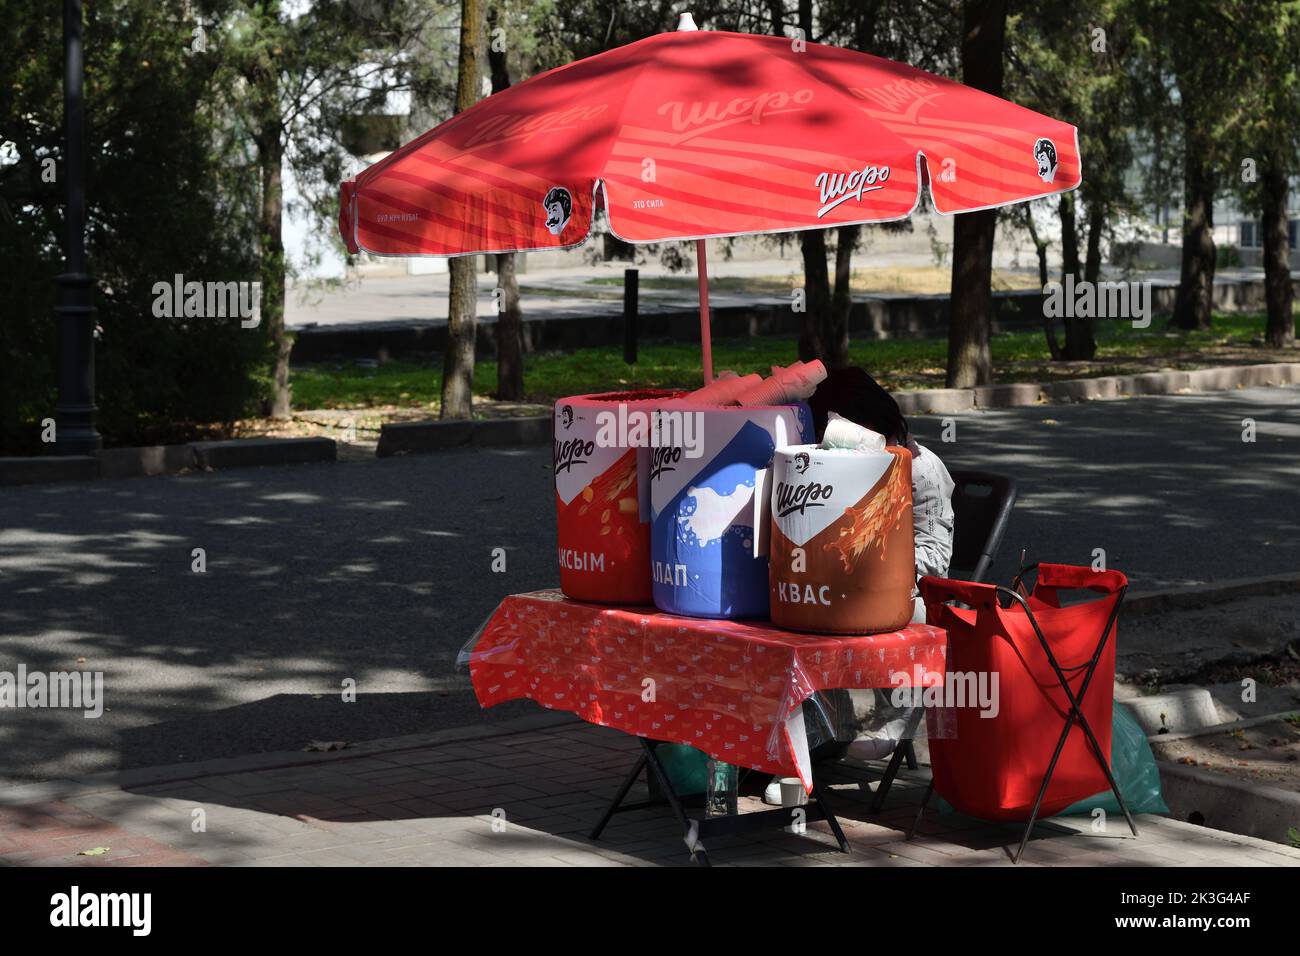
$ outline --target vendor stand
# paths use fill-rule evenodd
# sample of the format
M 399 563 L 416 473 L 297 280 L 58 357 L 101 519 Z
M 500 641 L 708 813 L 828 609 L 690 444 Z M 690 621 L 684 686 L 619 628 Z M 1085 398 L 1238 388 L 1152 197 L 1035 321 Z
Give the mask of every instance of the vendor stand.
M 610 233 L 630 243 L 694 242 L 699 282 L 702 378 L 713 384 L 705 252 L 707 238 L 831 228 L 907 218 L 924 200 L 942 216 L 984 210 L 1068 192 L 1082 183 L 1077 129 L 952 80 L 866 54 L 788 38 L 697 30 L 688 13 L 679 28 L 531 78 L 470 107 L 340 185 L 339 230 L 350 252 L 389 256 L 455 256 L 572 248 L 585 242 L 602 218 Z M 837 826 L 813 780 L 800 704 L 819 689 L 893 687 L 898 674 L 943 673 L 943 631 L 914 625 L 867 635 L 816 636 L 718 617 L 763 618 L 764 554 L 743 555 L 767 527 L 758 517 L 743 541 L 727 523 L 693 521 L 686 508 L 721 506 L 737 491 L 759 503 L 769 497 L 759 478 L 775 447 L 798 444 L 801 425 L 791 403 L 773 399 L 766 411 L 753 406 L 731 423 L 702 412 L 731 437 L 709 446 L 742 454 L 707 477 L 748 469 L 737 482 L 663 489 L 664 479 L 645 497 L 641 452 L 601 465 L 595 478 L 560 488 L 573 478 L 569 459 L 555 463 L 560 505 L 611 494 L 575 533 L 625 535 L 622 552 L 561 550 L 560 566 L 606 575 L 592 596 L 612 602 L 613 567 L 649 575 L 648 536 L 681 518 L 714 554 L 714 567 L 691 566 L 702 578 L 728 576 L 723 596 L 696 603 L 695 577 L 678 577 L 690 561 L 654 565 L 654 602 L 677 613 L 579 603 L 549 591 L 506 598 L 467 653 L 474 685 L 483 706 L 523 697 L 638 736 L 644 751 L 639 764 L 666 784 L 655 741 L 687 743 L 733 765 L 798 776 L 814 799 L 809 808 Z M 741 424 L 761 426 L 773 439 L 756 461 L 753 442 L 729 443 Z M 753 395 L 714 395 L 715 405 L 763 406 Z M 685 827 L 691 827 L 669 786 L 665 795 Z M 633 773 L 599 827 L 623 804 Z M 902 522 L 902 510 L 862 521 Z M 880 798 L 903 756 L 895 753 Z M 844 579 L 858 580 L 848 558 Z
M 938 682 L 944 670 L 947 634 L 939 628 L 917 623 L 891 633 L 851 636 L 811 635 L 782 630 L 767 623 L 688 618 L 647 608 L 612 608 L 566 599 L 558 590 L 508 596 L 462 653 L 480 704 L 486 708 L 509 700 L 530 699 L 549 709 L 569 711 L 591 723 L 620 730 L 640 739 L 643 752 L 592 834 L 596 839 L 614 813 L 646 805 L 623 803 L 640 773 L 654 774 L 693 851 L 707 834 L 791 823 L 788 808 L 692 821 L 674 792 L 654 751 L 659 742 L 687 744 L 729 764 L 801 779 L 812 800 L 805 809 L 807 820 L 826 819 L 843 850 L 848 846 L 813 774 L 802 704 L 817 691 L 841 688 L 910 687 L 918 673 Z M 875 798 L 882 800 L 902 760 L 902 747 L 898 748 Z

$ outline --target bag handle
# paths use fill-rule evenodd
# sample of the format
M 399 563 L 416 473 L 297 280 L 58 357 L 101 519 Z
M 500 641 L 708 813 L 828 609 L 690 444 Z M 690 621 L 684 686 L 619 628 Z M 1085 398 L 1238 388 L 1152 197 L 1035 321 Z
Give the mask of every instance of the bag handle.
M 921 578 L 917 586 L 926 605 L 941 604 L 950 600 L 957 600 L 976 608 L 991 608 L 995 605 L 997 589 L 992 585 L 954 579 L 946 579 L 927 575 Z
M 1114 594 L 1128 587 L 1128 579 L 1124 573 L 1116 570 L 1097 571 L 1089 567 L 1058 564 L 1040 563 L 1037 567 L 1038 574 L 1036 587 L 1043 587 L 1055 589 L 1084 589 L 1105 594 Z

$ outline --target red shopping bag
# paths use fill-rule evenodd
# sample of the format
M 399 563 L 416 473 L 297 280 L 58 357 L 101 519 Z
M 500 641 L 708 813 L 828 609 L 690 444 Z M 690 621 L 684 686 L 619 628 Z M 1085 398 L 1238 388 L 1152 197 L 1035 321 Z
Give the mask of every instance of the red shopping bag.
M 960 813 L 990 821 L 1031 821 L 1046 817 L 1109 787 L 1116 790 L 1109 769 L 1115 655 L 1114 624 L 1128 580 L 1122 572 L 1041 563 L 1032 593 L 969 582 L 925 577 L 918 586 L 927 606 L 927 622 L 948 630 L 948 675 L 986 675 L 995 706 L 982 709 L 977 704 L 948 700 L 949 707 L 928 713 L 934 789 Z M 1083 603 L 1062 604 L 1060 592 L 1085 589 L 1100 595 Z M 959 600 L 970 608 L 955 608 L 943 602 Z

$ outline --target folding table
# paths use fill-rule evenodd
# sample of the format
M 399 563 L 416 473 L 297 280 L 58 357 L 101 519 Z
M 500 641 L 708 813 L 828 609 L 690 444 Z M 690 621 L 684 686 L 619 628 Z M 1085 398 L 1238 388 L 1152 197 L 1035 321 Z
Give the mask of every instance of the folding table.
M 788 808 L 692 821 L 671 786 L 655 750 L 660 742 L 687 744 L 732 765 L 800 779 L 811 799 L 803 809 L 807 821 L 826 819 L 843 850 L 848 846 L 821 789 L 815 785 L 803 719 L 802 702 L 818 691 L 840 688 L 913 687 L 918 673 L 931 686 L 941 683 L 947 646 L 943 629 L 915 624 L 896 632 L 857 636 L 814 635 L 780 630 L 769 623 L 689 618 L 646 608 L 600 606 L 568 599 L 556 590 L 507 596 L 462 654 L 481 706 L 529 698 L 549 709 L 567 710 L 594 724 L 615 728 L 640 738 L 642 753 L 593 833 L 597 838 L 614 813 L 648 805 L 623 803 L 640 773 L 653 775 L 683 830 L 688 847 L 703 863 L 702 836 L 791 823 Z M 875 798 L 878 807 L 903 758 L 902 747 L 897 749 Z

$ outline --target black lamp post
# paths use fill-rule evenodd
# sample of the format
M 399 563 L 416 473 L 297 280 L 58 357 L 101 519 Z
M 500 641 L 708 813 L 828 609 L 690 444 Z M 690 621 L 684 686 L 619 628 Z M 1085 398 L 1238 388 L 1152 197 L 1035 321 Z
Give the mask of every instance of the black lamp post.
M 65 161 L 62 173 L 65 186 L 67 239 L 65 272 L 57 277 L 57 297 L 54 311 L 58 322 L 60 348 L 54 453 L 60 455 L 92 455 L 102 447 L 102 439 L 95 427 L 94 376 L 94 326 L 93 281 L 87 270 L 85 247 L 85 115 L 83 89 L 84 58 L 82 36 L 83 14 L 81 0 L 64 0 L 65 75 L 64 80 L 65 132 Z

